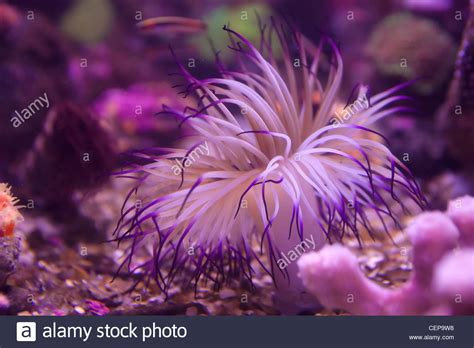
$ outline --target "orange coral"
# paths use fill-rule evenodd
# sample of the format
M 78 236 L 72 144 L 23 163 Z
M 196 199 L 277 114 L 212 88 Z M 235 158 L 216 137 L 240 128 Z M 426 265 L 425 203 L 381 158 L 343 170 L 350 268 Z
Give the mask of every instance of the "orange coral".
M 18 199 L 12 196 L 11 193 L 10 187 L 5 184 L 0 184 L 0 237 L 13 237 L 16 223 L 22 220 L 22 216 L 19 212 L 16 203 L 18 203 Z

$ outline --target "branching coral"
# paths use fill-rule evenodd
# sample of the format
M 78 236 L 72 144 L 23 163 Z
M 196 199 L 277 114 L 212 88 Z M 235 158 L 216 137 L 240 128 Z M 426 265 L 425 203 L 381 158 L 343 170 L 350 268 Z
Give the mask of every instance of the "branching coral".
M 466 196 L 450 203 L 447 214 L 440 212 L 429 212 L 419 215 L 406 230 L 413 246 L 413 275 L 407 283 L 396 289 L 383 288 L 366 278 L 359 267 L 358 259 L 350 250 L 340 245 L 327 246 L 317 253 L 305 254 L 298 262 L 301 277 L 308 290 L 318 298 L 325 307 L 343 309 L 357 315 L 411 315 L 430 314 L 457 315 L 474 313 L 474 251 L 472 244 L 474 233 L 474 198 Z
M 423 199 L 418 187 L 406 168 L 387 148 L 383 136 L 370 127 L 381 118 L 406 109 L 393 104 L 407 98 L 394 95 L 403 85 L 368 98 L 366 86 L 359 87 L 359 99 L 368 100 L 366 108 L 346 108 L 344 122 L 334 123 L 335 101 L 340 88 L 343 72 L 341 55 L 333 42 L 325 37 L 316 47 L 298 32 L 272 21 L 271 26 L 261 26 L 261 41 L 258 48 L 240 34 L 226 27 L 239 69 L 229 70 L 217 59 L 221 77 L 197 79 L 178 61 L 179 73 L 188 83 L 183 93 L 187 95 L 193 93 L 199 97 L 199 106 L 182 111 L 167 108 L 163 111 L 178 117 L 181 126 L 188 126 L 193 132 L 190 146 L 177 148 L 153 149 L 139 153 L 140 162 L 120 174 L 136 179 L 137 185 L 128 196 L 116 232 L 118 241 L 131 243 L 123 266 L 134 272 L 140 269 L 166 291 L 184 265 L 191 274 L 189 278 L 196 285 L 201 277 L 206 277 L 219 285 L 239 274 L 251 280 L 254 273 L 252 260 L 256 260 L 273 278 L 283 298 L 290 302 L 299 302 L 302 288 L 296 275 L 297 267 L 294 259 L 284 268 L 278 261 L 283 254 L 287 255 L 304 240 L 311 239 L 316 250 L 329 241 L 340 241 L 348 232 L 360 238 L 360 231 L 374 232 L 373 222 L 378 221 L 386 230 L 389 223 L 398 224 L 398 210 L 392 208 L 398 204 L 405 210 L 404 201 L 412 200 L 422 205 Z M 135 262 L 135 251 L 146 247 L 152 256 L 144 263 Z M 276 45 L 283 55 L 281 64 L 277 62 L 272 53 Z M 176 176 L 172 169 L 178 159 L 185 170 Z M 203 144 L 209 149 L 207 154 L 200 149 Z

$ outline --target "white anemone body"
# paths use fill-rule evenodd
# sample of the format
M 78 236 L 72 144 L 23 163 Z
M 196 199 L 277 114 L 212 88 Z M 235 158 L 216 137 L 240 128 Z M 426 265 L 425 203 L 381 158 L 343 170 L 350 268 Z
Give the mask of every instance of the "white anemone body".
M 175 276 L 174 267 L 187 264 L 192 266 L 196 280 L 204 274 L 217 282 L 226 278 L 225 263 L 233 271 L 239 267 L 247 277 L 252 278 L 251 259 L 257 259 L 263 267 L 273 275 L 277 286 L 297 281 L 295 262 L 282 272 L 277 269 L 277 261 L 282 253 L 287 253 L 304 239 L 312 236 L 318 249 L 326 242 L 339 240 L 348 232 L 358 236 L 360 228 L 370 229 L 369 213 L 384 222 L 397 219 L 389 207 L 394 203 L 401 204 L 400 195 L 422 201 L 418 187 L 401 162 L 390 152 L 381 136 L 369 127 L 383 117 L 402 111 L 402 107 L 392 105 L 404 98 L 392 95 L 401 88 L 395 88 L 368 98 L 366 87 L 360 87 L 358 97 L 368 101 L 366 107 L 351 110 L 335 124 L 336 98 L 340 88 L 343 72 L 340 54 L 330 40 L 325 39 L 318 48 L 296 33 L 292 35 L 297 50 L 291 50 L 285 33 L 274 25 L 269 34 L 278 36 L 283 54 L 282 63 L 277 63 L 271 53 L 270 40 L 263 30 L 260 51 L 239 34 L 228 29 L 234 49 L 240 58 L 238 71 L 221 70 L 222 77 L 201 80 L 194 77 L 180 64 L 181 73 L 189 83 L 185 93 L 195 92 L 200 101 L 198 108 L 182 111 L 166 109 L 181 120 L 182 125 L 191 128 L 194 145 L 190 148 L 162 149 L 164 154 L 143 153 L 141 157 L 150 162 L 126 172 L 137 174 L 137 188 L 143 203 L 140 208 L 126 210 L 120 225 L 120 238 L 133 240 L 134 249 L 144 243 L 152 247 L 154 259 L 142 267 L 153 267 L 154 278 L 166 288 Z M 325 44 L 333 51 L 329 59 L 322 54 Z M 175 173 L 177 160 L 183 164 L 182 176 Z M 261 251 L 254 252 L 255 245 L 260 245 Z M 192 254 L 186 252 L 190 248 L 197 248 Z M 131 251 L 129 261 L 134 259 Z

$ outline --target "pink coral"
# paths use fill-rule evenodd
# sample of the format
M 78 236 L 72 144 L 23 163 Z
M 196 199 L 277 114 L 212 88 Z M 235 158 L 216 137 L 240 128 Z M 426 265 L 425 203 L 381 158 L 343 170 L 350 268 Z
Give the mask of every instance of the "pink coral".
M 464 196 L 450 202 L 448 206 L 447 214 L 457 227 L 461 235 L 461 239 L 462 243 L 470 246 L 474 246 L 474 235 L 473 231 L 474 225 L 474 197 Z
M 464 197 L 450 203 L 447 213 L 431 212 L 420 214 L 406 230 L 413 246 L 413 266 L 414 272 L 410 280 L 404 285 L 396 289 L 383 288 L 366 278 L 360 268 L 356 256 L 348 249 L 340 245 L 328 245 L 318 252 L 303 255 L 298 262 L 301 280 L 306 287 L 325 307 L 343 309 L 357 315 L 401 315 L 438 314 L 466 314 L 474 312 L 474 249 L 470 248 L 474 232 L 474 198 Z
M 446 215 L 441 212 L 426 212 L 418 216 L 408 227 L 406 231 L 413 246 L 413 267 L 415 271 L 413 281 L 420 284 L 429 285 L 432 279 L 433 265 L 437 262 L 447 253 L 456 247 L 459 237 L 459 233 L 455 225 Z
M 352 254 L 350 250 L 338 244 L 324 247 L 320 252 L 315 252 L 304 255 L 299 259 L 298 264 L 300 271 L 300 275 L 307 289 L 318 298 L 323 305 L 328 308 L 343 308 L 352 312 L 365 315 L 374 315 L 382 310 L 383 304 L 388 296 L 388 291 L 380 287 L 366 279 L 360 270 L 357 258 Z
M 441 303 L 445 303 L 449 304 L 453 314 L 460 315 L 474 313 L 474 279 L 473 275 L 474 269 L 474 248 L 465 248 L 458 251 L 455 251 L 444 257 L 436 268 L 433 279 L 433 288 L 438 298 L 442 299 Z

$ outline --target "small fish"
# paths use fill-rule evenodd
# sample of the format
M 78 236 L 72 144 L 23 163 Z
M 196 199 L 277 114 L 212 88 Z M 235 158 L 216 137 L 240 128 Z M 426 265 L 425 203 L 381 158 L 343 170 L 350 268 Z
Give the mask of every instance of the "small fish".
M 207 29 L 207 25 L 202 20 L 182 17 L 168 16 L 161 17 L 156 17 L 147 19 L 140 22 L 136 25 L 143 31 L 148 31 L 152 30 L 160 32 L 177 33 L 196 33 L 204 31 Z

